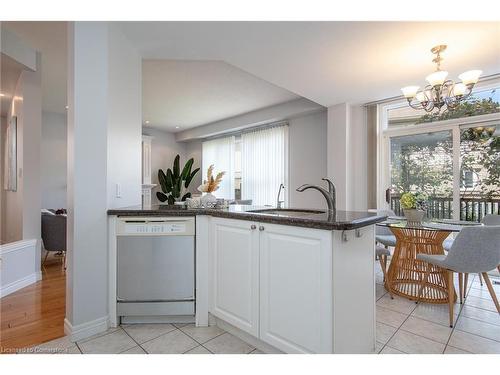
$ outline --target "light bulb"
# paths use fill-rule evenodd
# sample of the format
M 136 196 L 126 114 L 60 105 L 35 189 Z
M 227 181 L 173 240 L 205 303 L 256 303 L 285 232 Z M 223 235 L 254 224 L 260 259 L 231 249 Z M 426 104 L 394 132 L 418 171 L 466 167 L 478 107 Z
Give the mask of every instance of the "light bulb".
M 466 87 L 465 84 L 461 83 L 456 83 L 453 88 L 453 95 L 456 96 L 460 96 L 464 95 L 466 91 Z
M 431 86 L 442 85 L 447 77 L 448 73 L 447 71 L 437 71 L 427 76 L 426 79 Z
M 471 70 L 463 73 L 459 75 L 459 77 L 464 85 L 468 85 L 477 83 L 479 77 L 482 73 L 482 71 L 480 70 Z
M 403 93 L 404 97 L 409 99 L 414 98 L 419 88 L 419 86 L 406 86 L 408 87 L 401 88 L 401 90 Z
M 424 93 L 422 92 L 418 92 L 416 95 L 416 99 L 420 102 L 422 103 L 423 102 L 427 102 L 427 99 Z

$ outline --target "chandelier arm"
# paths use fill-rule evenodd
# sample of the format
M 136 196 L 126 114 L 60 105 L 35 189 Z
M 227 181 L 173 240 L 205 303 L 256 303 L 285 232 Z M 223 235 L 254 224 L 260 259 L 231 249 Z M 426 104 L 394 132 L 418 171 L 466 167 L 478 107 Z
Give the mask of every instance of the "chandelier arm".
M 413 104 L 411 100 L 408 100 L 408 103 L 410 107 L 416 110 L 418 110 L 425 109 L 425 108 L 420 101 L 418 105 Z
M 442 84 L 437 84 L 433 86 L 430 84 L 426 85 L 423 90 L 419 92 L 412 98 L 407 98 L 408 104 L 410 107 L 416 110 L 425 110 L 427 113 L 437 109 L 436 115 L 442 110 L 444 111 L 456 109 L 458 105 L 466 100 L 472 95 L 472 92 L 474 85 L 473 81 L 467 84 L 460 83 L 456 83 L 450 79 L 446 79 Z M 437 56 L 432 60 L 437 66 L 436 72 L 440 72 L 441 63 L 443 59 L 440 54 L 446 49 L 447 45 L 439 45 L 432 48 L 431 52 Z M 455 92 L 457 85 L 461 85 L 457 91 L 459 92 L 463 91 L 463 95 L 456 95 Z M 446 74 L 440 76 L 445 79 L 447 74 Z M 465 85 L 465 89 L 461 86 Z

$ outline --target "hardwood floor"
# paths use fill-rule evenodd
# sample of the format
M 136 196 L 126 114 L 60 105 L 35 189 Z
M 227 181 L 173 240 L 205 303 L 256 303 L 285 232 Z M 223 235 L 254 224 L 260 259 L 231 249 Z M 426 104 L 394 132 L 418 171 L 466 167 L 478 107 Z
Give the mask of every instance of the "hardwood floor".
M 0 299 L 0 353 L 13 353 L 17 349 L 32 346 L 64 336 L 65 299 L 66 277 L 60 258 L 49 258 L 43 270 L 42 280 L 36 283 Z

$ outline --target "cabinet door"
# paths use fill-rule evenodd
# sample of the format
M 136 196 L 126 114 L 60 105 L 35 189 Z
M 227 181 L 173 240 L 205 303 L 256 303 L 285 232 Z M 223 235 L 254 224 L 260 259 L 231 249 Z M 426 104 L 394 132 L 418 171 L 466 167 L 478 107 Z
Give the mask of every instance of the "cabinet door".
M 332 271 L 331 232 L 327 231 L 279 225 L 260 224 L 260 339 L 287 353 L 332 353 Z
M 211 277 L 210 312 L 216 316 L 244 331 L 258 337 L 259 291 L 259 244 L 258 240 L 259 234 L 256 228 L 257 223 L 246 221 L 215 218 L 211 218 L 211 240 L 210 273 Z

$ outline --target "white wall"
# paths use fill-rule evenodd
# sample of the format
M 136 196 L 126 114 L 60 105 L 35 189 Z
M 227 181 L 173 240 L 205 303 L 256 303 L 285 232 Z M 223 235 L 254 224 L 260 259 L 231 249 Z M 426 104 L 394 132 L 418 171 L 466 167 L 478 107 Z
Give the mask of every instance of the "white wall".
M 200 126 L 176 133 L 176 137 L 177 141 L 190 141 L 194 139 L 199 139 L 225 133 L 229 131 L 241 130 L 246 128 L 253 127 L 270 123 L 302 116 L 311 113 L 319 111 L 324 109 L 324 107 L 316 103 L 304 98 L 300 98 L 283 103 L 271 106 L 262 109 L 249 112 L 248 113 Z
M 0 256 L 2 260 L 2 272 L 0 272 L 0 298 L 10 294 L 31 284 L 37 281 L 38 277 L 37 258 L 37 239 L 23 240 L 14 242 L 4 245 L 0 245 Z
M 108 159 L 107 170 L 108 192 L 108 208 L 115 208 L 136 205 L 141 203 L 141 144 L 142 118 L 142 61 L 138 51 L 134 49 L 115 24 L 108 23 L 108 56 L 109 60 L 108 71 Z M 117 184 L 119 185 L 120 197 L 117 196 Z
M 40 54 L 37 54 L 37 71 L 34 72 L 26 70 L 21 73 L 21 78 L 23 81 L 23 126 L 23 170 L 22 174 L 23 180 L 23 240 L 36 239 L 36 269 L 40 271 L 41 257 L 41 220 L 40 216 L 41 204 L 40 177 L 40 151 L 42 107 L 41 102 L 41 59 Z M 41 272 L 39 276 L 41 279 Z
M 17 188 L 16 192 L 8 191 L 4 192 L 4 203 L 3 207 L 5 220 L 3 227 L 3 242 L 7 243 L 27 239 L 36 239 L 37 263 L 38 270 L 40 265 L 40 239 L 41 235 L 40 212 L 41 205 L 40 182 L 40 150 L 41 128 L 41 86 L 40 59 L 38 55 L 38 71 L 23 70 L 18 80 L 9 112 L 7 117 L 17 116 Z
M 41 204 L 43 208 L 65 208 L 67 204 L 67 199 L 66 195 L 67 185 L 66 171 L 67 167 L 67 133 L 66 114 L 43 111 L 42 116 L 41 155 Z
M 327 164 L 328 175 L 337 186 L 337 208 L 341 210 L 366 211 L 368 203 L 367 177 L 368 171 L 368 150 L 366 111 L 366 107 L 353 105 L 346 103 L 342 103 L 328 108 L 327 143 Z
M 23 124 L 24 120 L 23 113 L 23 101 L 19 100 L 12 100 L 10 109 L 8 110 L 7 122 L 11 121 L 12 116 L 17 116 L 17 187 L 16 191 L 4 191 L 4 216 L 6 220 L 3 224 L 3 242 L 8 243 L 22 240 L 23 236 L 23 172 Z M 16 98 L 22 97 L 23 83 L 23 78 L 20 76 L 17 83 L 16 88 L 13 94 Z
M 350 140 L 350 145 L 349 149 L 350 155 L 350 186 L 351 193 L 349 206 L 351 210 L 358 211 L 366 211 L 368 208 L 368 156 L 376 158 L 375 154 L 368 154 L 368 147 L 367 109 L 363 106 L 357 106 L 351 105 Z
M 68 170 L 67 180 L 68 184 L 67 263 L 66 313 L 65 330 L 67 334 L 72 334 L 79 328 L 107 318 L 107 213 L 107 172 L 108 98 L 108 31 L 106 23 L 92 22 L 69 22 L 68 29 Z M 105 324 L 97 329 L 105 329 Z
M 152 136 L 151 157 L 151 163 L 152 183 L 157 185 L 152 191 L 152 204 L 159 203 L 156 197 L 156 192 L 161 191 L 161 189 L 158 183 L 158 170 L 162 169 L 166 172 L 166 168 L 172 168 L 173 162 L 178 153 L 180 156 L 180 160 L 181 168 L 187 160 L 186 155 L 186 144 L 181 142 L 177 142 L 175 138 L 175 134 L 168 132 L 150 128 L 143 128 L 143 134 Z
M 66 307 L 65 331 L 73 341 L 106 330 L 108 323 L 108 309 L 107 208 L 140 203 L 141 163 L 141 63 L 138 53 L 121 34 L 117 26 L 104 22 L 69 22 L 68 27 L 68 180 L 68 238 Z M 117 199 L 114 195 L 116 182 L 122 186 L 122 197 Z
M 327 145 L 326 132 L 327 134 L 327 110 L 292 119 L 289 122 L 289 206 L 299 208 L 326 208 L 326 203 L 324 198 L 318 191 L 307 190 L 301 193 L 296 191 L 296 188 L 303 184 L 307 183 L 317 185 L 328 186 L 320 179 L 327 176 L 327 161 L 326 157 Z

